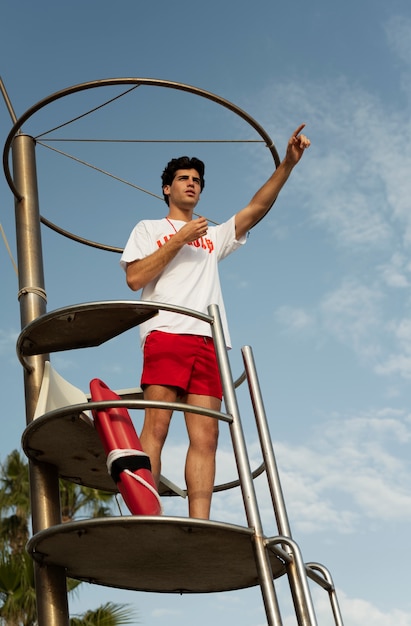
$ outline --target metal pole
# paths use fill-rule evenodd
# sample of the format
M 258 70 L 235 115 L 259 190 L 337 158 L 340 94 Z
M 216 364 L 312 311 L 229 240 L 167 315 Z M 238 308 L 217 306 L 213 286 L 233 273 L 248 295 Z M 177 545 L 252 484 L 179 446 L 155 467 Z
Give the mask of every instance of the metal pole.
M 320 572 L 326 584 L 325 587 L 328 592 L 334 619 L 336 626 L 344 626 L 342 617 L 335 588 L 331 574 L 328 569 L 324 566 L 318 563 L 311 562 L 306 564 L 308 571 L 308 575 L 310 575 L 310 571 L 316 571 Z
M 222 383 L 226 411 L 232 418 L 230 429 L 247 519 L 249 527 L 254 529 L 254 542 L 253 546 L 258 575 L 269 626 L 282 626 L 282 622 L 274 585 L 271 567 L 265 545 L 265 540 L 255 492 L 249 460 L 246 447 L 231 370 L 219 310 L 217 305 L 212 304 L 208 308 L 209 313 L 213 318 L 212 330 Z
M 293 557 L 287 566 L 287 571 L 299 626 L 315 626 L 316 621 L 304 568 L 299 561 L 299 552 L 296 545 L 292 540 L 290 527 L 280 481 L 263 401 L 251 347 L 245 345 L 242 349 L 243 358 L 261 447 L 267 474 L 267 478 L 274 510 L 280 535 L 287 538 L 283 548 Z
M 14 137 L 12 150 L 14 182 L 22 197 L 15 200 L 15 209 L 19 286 L 20 314 L 22 327 L 46 312 L 46 295 L 44 287 L 44 280 L 35 153 L 35 143 L 32 137 L 21 134 Z M 65 572 L 63 568 L 44 566 L 34 563 L 38 620 L 38 626 L 68 626 L 69 622 Z M 29 461 L 31 502 L 33 533 L 61 522 L 58 476 L 55 466 Z M 26 423 L 32 421 L 40 389 L 46 355 L 28 358 L 28 368 L 24 370 L 24 379 L 26 406 Z
M 291 531 L 282 490 L 270 434 L 261 393 L 251 347 L 246 345 L 242 349 L 243 358 L 253 407 L 256 418 L 256 422 L 264 461 L 266 469 L 268 482 L 272 501 L 277 522 L 279 534 L 292 538 Z
M 17 121 L 17 118 L 12 105 L 3 81 L 1 77 L 0 78 L 0 92 L 2 93 L 5 103 L 10 115 L 11 119 L 14 125 Z
M 267 540 L 267 546 L 279 543 L 288 547 L 287 553 L 291 555 L 290 567 L 292 568 L 292 576 L 290 576 L 291 587 L 297 619 L 299 626 L 317 626 L 317 622 L 312 601 L 304 562 L 298 545 L 292 539 L 283 536 L 274 537 Z

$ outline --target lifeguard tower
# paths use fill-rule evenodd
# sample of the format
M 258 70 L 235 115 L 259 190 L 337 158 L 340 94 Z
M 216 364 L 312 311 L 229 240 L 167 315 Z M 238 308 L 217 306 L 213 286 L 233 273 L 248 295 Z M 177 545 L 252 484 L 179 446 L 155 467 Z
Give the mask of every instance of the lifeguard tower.
M 22 329 L 17 342 L 17 350 L 24 374 L 27 426 L 23 433 L 23 448 L 29 459 L 33 532 L 28 549 L 34 561 L 39 626 L 69 626 L 66 576 L 104 586 L 152 592 L 201 594 L 260 586 L 268 625 L 279 626 L 283 623 L 275 586 L 276 579 L 287 576 L 298 626 L 316 626 L 317 620 L 308 581 L 318 584 L 329 596 L 331 613 L 337 626 L 343 625 L 333 582 L 329 571 L 320 563 L 305 563 L 298 545 L 292 537 L 252 350 L 248 345 L 242 348 L 244 373 L 234 381 L 225 344 L 218 308 L 211 304 L 206 314 L 191 310 L 139 301 L 99 301 L 67 306 L 47 312 L 40 227 L 41 222 L 81 244 L 96 246 L 94 242 L 64 231 L 40 215 L 37 184 L 35 138 L 23 132 L 22 127 L 37 112 L 68 95 L 109 86 L 153 86 L 187 92 L 221 105 L 250 124 L 271 153 L 277 166 L 279 160 L 274 144 L 263 128 L 244 111 L 216 95 L 188 85 L 148 78 L 120 78 L 95 81 L 74 86 L 53 94 L 33 106 L 17 120 L 6 92 L 2 89 L 13 123 L 4 148 L 3 161 L 5 175 L 15 200 L 21 322 Z M 196 406 L 190 409 L 218 420 L 229 429 L 238 475 L 233 482 L 215 486 L 216 492 L 238 487 L 241 491 L 247 523 L 243 526 L 183 517 L 122 515 L 62 523 L 59 500 L 59 477 L 87 486 L 114 492 L 117 487 L 107 472 L 105 454 L 89 411 L 112 407 L 143 410 L 147 405 L 138 389 L 119 392 L 119 400 L 93 403 L 88 395 L 61 377 L 51 365 L 51 355 L 57 352 L 92 348 L 130 330 L 157 313 L 161 308 L 200 318 L 211 325 L 224 391 L 224 412 L 207 411 Z M 261 448 L 262 465 L 252 472 L 243 431 L 237 389 L 244 382 L 250 396 Z M 266 477 L 278 532 L 274 536 L 265 534 L 253 479 L 263 473 Z M 183 489 L 162 476 L 160 491 L 161 497 L 186 495 Z M 185 404 L 163 404 L 177 412 L 184 410 Z

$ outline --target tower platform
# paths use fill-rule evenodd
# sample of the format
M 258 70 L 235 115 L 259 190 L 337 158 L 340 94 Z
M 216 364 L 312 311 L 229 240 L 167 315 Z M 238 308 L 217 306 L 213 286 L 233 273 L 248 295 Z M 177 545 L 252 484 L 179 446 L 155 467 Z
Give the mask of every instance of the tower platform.
M 67 576 L 99 585 L 142 591 L 173 593 L 206 593 L 227 591 L 251 587 L 260 584 L 253 547 L 254 529 L 223 523 L 196 519 L 161 516 L 124 516 L 93 519 L 64 523 L 39 532 L 29 542 L 28 551 L 39 564 L 56 565 L 64 568 Z M 273 577 L 278 577 L 285 573 L 285 563 L 269 548 L 269 556 Z

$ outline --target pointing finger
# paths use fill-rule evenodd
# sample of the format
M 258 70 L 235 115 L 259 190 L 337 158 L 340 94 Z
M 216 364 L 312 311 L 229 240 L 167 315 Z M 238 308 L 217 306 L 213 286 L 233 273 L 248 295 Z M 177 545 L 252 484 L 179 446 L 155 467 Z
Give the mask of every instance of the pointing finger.
M 305 123 L 303 123 L 295 130 L 292 136 L 295 137 L 297 137 L 301 131 L 302 131 L 305 126 Z

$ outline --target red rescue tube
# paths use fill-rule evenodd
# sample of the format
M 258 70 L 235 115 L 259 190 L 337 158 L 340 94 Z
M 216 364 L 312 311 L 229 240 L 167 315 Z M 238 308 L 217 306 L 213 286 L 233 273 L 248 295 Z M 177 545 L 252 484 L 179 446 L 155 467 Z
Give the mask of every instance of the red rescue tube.
M 93 409 L 93 414 L 95 427 L 100 438 L 107 456 L 107 464 L 109 472 L 113 478 L 130 512 L 135 515 L 160 515 L 162 511 L 160 499 L 151 470 L 149 458 L 144 452 L 127 409 L 119 407 L 115 408 Z M 95 402 L 122 399 L 100 379 L 93 379 L 90 383 L 91 399 Z

